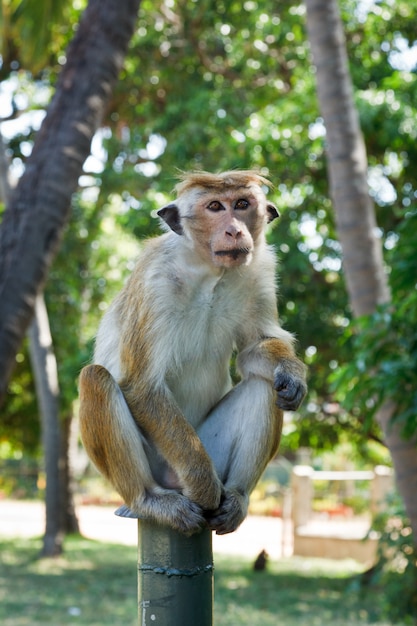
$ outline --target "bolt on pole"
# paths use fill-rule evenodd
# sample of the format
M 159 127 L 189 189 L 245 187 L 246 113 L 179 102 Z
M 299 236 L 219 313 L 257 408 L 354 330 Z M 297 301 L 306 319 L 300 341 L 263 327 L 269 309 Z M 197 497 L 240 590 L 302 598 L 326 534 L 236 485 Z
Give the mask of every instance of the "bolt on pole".
M 212 534 L 208 528 L 188 537 L 168 527 L 141 518 L 138 522 L 138 604 L 139 626 L 213 626 L 213 570 Z

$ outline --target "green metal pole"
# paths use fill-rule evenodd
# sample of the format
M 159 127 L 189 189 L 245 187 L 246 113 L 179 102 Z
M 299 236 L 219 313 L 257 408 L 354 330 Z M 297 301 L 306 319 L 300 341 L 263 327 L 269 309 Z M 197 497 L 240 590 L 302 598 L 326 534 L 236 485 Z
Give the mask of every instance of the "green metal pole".
M 138 523 L 138 600 L 139 626 L 213 626 L 213 569 L 212 537 L 210 529 L 203 529 L 200 533 L 187 537 L 165 526 L 141 519 Z

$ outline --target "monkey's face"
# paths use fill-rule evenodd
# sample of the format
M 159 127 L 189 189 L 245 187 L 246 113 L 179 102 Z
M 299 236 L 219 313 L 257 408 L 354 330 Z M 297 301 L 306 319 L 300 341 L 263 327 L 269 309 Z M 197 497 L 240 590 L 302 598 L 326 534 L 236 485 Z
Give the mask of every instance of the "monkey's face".
M 258 213 L 258 204 L 253 196 L 244 194 L 237 196 L 231 195 L 215 196 L 209 196 L 196 207 L 196 213 L 191 225 L 194 236 L 201 250 L 214 266 L 228 268 L 249 264 L 252 258 L 255 243 L 263 229 L 263 221 Z
M 230 268 L 247 265 L 251 262 L 254 251 L 259 240 L 263 235 L 268 218 L 268 212 L 265 198 L 263 194 L 254 192 L 247 188 L 240 188 L 221 193 L 204 193 L 193 208 L 193 215 L 189 224 L 193 239 L 201 253 L 210 263 L 216 267 Z
M 268 204 L 260 186 L 250 187 L 243 186 L 219 190 L 213 189 L 194 188 L 178 198 L 177 202 L 161 209 L 158 213 L 175 232 L 186 237 L 192 244 L 194 249 L 205 262 L 217 268 L 231 268 L 250 264 L 255 249 L 263 239 L 266 224 L 279 215 L 273 204 Z

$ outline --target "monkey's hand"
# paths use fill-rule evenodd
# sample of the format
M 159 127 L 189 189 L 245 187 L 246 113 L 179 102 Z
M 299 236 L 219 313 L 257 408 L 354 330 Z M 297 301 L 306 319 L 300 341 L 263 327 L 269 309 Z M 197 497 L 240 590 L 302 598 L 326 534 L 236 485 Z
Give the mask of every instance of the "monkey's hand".
M 230 533 L 236 530 L 244 520 L 247 514 L 249 499 L 248 494 L 235 489 L 225 489 L 219 508 L 214 511 L 206 511 L 205 514 L 209 528 L 215 531 L 217 535 L 222 535 Z
M 305 380 L 305 366 L 297 359 L 291 359 L 283 358 L 275 370 L 274 375 L 274 387 L 278 394 L 276 405 L 283 410 L 289 410 L 294 411 L 299 407 L 307 392 L 307 386 Z

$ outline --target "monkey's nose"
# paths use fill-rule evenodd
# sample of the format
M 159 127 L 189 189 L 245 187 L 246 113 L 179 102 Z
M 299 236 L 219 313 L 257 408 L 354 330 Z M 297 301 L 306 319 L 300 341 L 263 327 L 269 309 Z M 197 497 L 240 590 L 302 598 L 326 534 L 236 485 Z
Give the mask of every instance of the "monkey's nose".
M 226 236 L 229 237 L 234 238 L 232 239 L 237 240 L 242 234 L 242 233 L 241 229 L 237 226 L 233 224 L 230 224 L 227 228 L 225 232 Z

